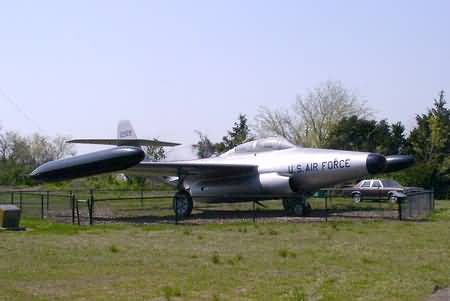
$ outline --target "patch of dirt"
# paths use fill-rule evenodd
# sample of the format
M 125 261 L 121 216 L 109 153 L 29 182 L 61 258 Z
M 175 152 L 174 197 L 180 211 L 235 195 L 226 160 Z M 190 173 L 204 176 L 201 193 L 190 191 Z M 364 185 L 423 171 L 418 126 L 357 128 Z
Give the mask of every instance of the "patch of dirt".
M 444 289 L 439 289 L 431 296 L 424 301 L 450 301 L 450 288 L 446 288 Z
M 352 211 L 348 210 L 313 210 L 309 216 L 305 217 L 300 217 L 290 216 L 283 210 L 277 209 L 267 210 L 238 210 L 219 208 L 203 208 L 199 207 L 194 209 L 192 215 L 188 218 L 180 218 L 177 222 L 185 224 L 218 224 L 248 222 L 254 220 L 258 222 L 288 222 L 293 223 L 316 222 L 322 222 L 328 220 L 357 220 L 382 219 L 397 220 L 397 212 L 393 210 Z M 97 207 L 94 212 L 94 224 L 112 224 L 116 223 L 141 224 L 150 224 L 175 223 L 175 217 L 169 208 L 163 208 L 159 210 L 145 208 L 133 210 L 116 210 L 106 207 Z M 53 220 L 60 223 L 72 223 L 72 214 L 71 210 L 53 210 L 48 212 L 48 217 Z M 80 224 L 89 224 L 88 211 L 84 209 L 80 211 Z M 75 223 L 79 222 L 75 214 Z

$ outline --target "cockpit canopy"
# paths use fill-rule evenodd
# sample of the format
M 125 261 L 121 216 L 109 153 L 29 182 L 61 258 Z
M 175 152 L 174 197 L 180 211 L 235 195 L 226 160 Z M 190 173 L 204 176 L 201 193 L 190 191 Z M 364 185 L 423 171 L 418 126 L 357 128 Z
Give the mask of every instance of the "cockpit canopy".
M 270 151 L 287 149 L 297 147 L 288 141 L 284 138 L 280 137 L 271 137 L 269 138 L 265 138 L 247 142 L 237 146 L 224 154 L 224 155 L 228 155 L 234 153 L 238 154 L 245 153 L 253 153 Z

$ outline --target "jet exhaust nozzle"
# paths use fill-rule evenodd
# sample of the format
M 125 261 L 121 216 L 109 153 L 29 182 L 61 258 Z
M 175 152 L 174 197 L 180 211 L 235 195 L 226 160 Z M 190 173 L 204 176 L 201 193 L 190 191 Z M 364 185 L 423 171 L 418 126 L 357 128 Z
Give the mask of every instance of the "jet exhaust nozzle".
M 84 177 L 126 169 L 139 163 L 145 158 L 145 154 L 143 150 L 137 147 L 127 146 L 121 146 L 115 148 L 103 150 L 91 153 L 49 162 L 40 166 L 31 173 L 30 177 L 35 180 L 42 181 L 47 181 L 51 182 L 69 180 L 77 178 Z

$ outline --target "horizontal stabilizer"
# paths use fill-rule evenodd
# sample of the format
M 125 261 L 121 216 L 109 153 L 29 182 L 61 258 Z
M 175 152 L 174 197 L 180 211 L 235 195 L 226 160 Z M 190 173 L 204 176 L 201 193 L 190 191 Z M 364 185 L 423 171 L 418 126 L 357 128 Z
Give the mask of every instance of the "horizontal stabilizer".
M 181 145 L 178 143 L 168 142 L 156 140 L 156 139 L 152 140 L 138 139 L 75 139 L 73 140 L 66 141 L 66 143 L 92 144 L 103 145 L 129 146 L 144 146 L 165 147 L 169 147 Z

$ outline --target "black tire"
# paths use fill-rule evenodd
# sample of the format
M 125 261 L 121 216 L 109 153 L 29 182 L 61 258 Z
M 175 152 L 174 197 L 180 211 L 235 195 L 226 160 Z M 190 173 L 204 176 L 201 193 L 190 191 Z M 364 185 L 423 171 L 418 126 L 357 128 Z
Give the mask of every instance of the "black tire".
M 390 195 L 389 193 L 389 197 L 388 199 L 390 203 L 395 204 L 399 201 L 398 200 L 397 196 L 395 196 L 395 195 L 391 193 Z
M 302 199 L 283 199 L 282 203 L 284 208 L 290 215 L 297 216 L 302 217 L 300 216 L 305 216 L 309 215 L 311 211 L 311 207 L 309 203 L 306 201 Z
M 361 202 L 362 201 L 361 194 L 359 193 L 353 193 L 352 195 L 352 199 L 355 204 L 357 204 Z
M 304 210 L 304 214 L 305 216 L 309 216 L 311 214 L 312 208 L 309 202 L 306 202 Z
M 292 205 L 290 201 L 291 200 L 285 199 L 282 200 L 282 205 L 284 209 L 284 210 L 289 212 L 291 209 L 291 205 Z
M 193 208 L 193 201 L 191 195 L 186 191 L 179 191 L 174 195 L 173 200 L 173 209 L 175 214 L 179 217 L 186 217 L 190 216 Z

